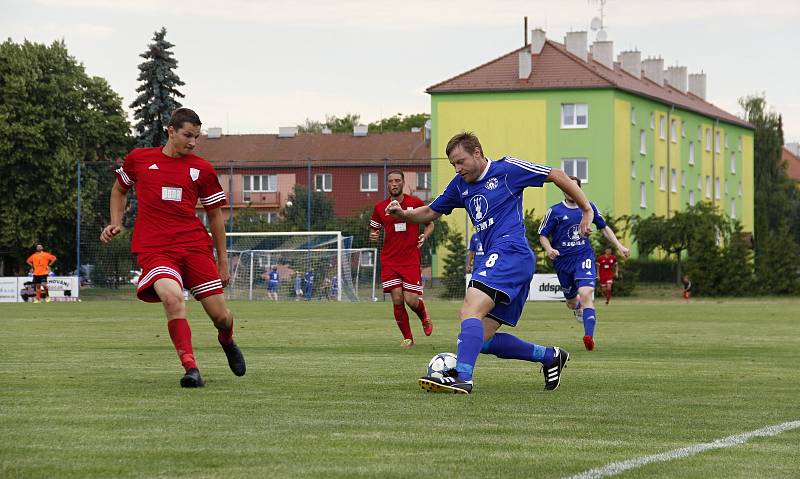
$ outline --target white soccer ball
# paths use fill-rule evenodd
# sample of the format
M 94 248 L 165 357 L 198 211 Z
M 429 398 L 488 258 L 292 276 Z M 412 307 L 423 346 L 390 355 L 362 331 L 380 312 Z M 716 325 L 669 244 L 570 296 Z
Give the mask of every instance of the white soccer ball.
M 427 370 L 427 376 L 440 378 L 442 377 L 455 375 L 455 370 L 457 362 L 457 358 L 455 354 L 448 352 L 443 352 L 435 355 L 429 362 Z
M 286 201 L 285 205 L 286 207 L 290 207 L 293 206 L 293 202 L 291 201 Z

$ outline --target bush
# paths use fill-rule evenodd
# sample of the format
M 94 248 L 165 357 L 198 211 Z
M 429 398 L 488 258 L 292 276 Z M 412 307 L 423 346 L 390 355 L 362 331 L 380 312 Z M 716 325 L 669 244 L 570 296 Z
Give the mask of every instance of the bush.
M 463 298 L 466 288 L 465 282 L 466 268 L 465 260 L 466 256 L 466 248 L 464 242 L 464 237 L 458 231 L 453 231 L 447 239 L 446 247 L 449 253 L 444 260 L 444 268 L 442 279 L 445 288 L 440 295 L 443 298 L 452 299 Z
M 677 265 L 675 261 L 671 260 L 662 260 L 643 258 L 630 259 L 624 262 L 627 268 L 642 282 L 665 283 L 675 283 Z M 622 269 L 623 262 L 619 267 Z

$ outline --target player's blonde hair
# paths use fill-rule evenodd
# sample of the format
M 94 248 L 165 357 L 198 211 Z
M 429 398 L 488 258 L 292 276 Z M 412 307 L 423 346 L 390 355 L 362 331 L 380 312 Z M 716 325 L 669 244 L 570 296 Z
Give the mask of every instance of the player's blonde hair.
M 449 157 L 452 151 L 459 146 L 468 154 L 473 154 L 476 148 L 480 149 L 481 156 L 483 156 L 484 152 L 479 140 L 473 132 L 463 131 L 462 132 L 452 137 L 447 144 L 446 149 L 446 155 Z

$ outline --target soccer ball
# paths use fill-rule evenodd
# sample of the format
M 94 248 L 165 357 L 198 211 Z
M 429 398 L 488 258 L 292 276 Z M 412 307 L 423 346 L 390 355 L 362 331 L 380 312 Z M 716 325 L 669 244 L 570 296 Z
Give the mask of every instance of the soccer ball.
M 427 370 L 427 376 L 440 378 L 442 377 L 455 375 L 455 369 L 457 361 L 457 357 L 452 353 L 448 352 L 444 352 L 435 355 L 429 362 Z
M 285 205 L 286 207 L 290 207 L 294 205 L 293 204 L 292 201 L 288 200 L 290 201 L 286 201 Z

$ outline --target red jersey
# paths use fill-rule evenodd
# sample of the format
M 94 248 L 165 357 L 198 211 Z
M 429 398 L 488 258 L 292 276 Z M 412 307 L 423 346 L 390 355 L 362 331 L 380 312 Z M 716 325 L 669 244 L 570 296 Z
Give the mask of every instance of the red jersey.
M 381 262 L 386 265 L 414 265 L 419 266 L 421 261 L 420 252 L 417 246 L 419 236 L 422 232 L 419 224 L 400 220 L 394 216 L 385 214 L 385 209 L 393 198 L 389 197 L 376 204 L 370 222 L 370 228 L 378 230 L 384 229 L 384 240 L 381 252 Z M 426 205 L 422 200 L 412 195 L 404 194 L 401 204 L 403 209 L 411 209 Z
M 226 205 L 226 197 L 212 165 L 204 159 L 194 155 L 173 158 L 163 154 L 160 147 L 135 149 L 128 154 L 122 167 L 115 172 L 120 185 L 127 190 L 135 185 L 138 207 L 134 228 L 131 251 L 135 253 L 154 252 L 195 246 L 212 247 L 212 241 L 202 221 L 196 216 L 195 209 L 198 199 L 206 211 Z
M 615 267 L 617 263 L 617 258 L 613 255 L 602 255 L 597 258 L 596 262 L 598 267 L 599 277 L 602 279 L 613 279 Z

